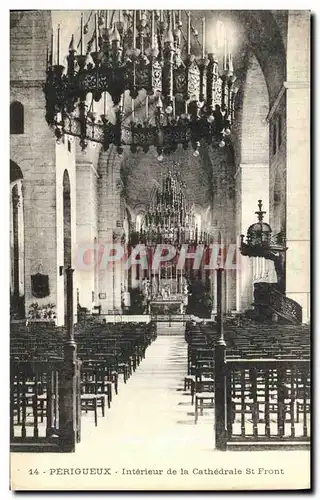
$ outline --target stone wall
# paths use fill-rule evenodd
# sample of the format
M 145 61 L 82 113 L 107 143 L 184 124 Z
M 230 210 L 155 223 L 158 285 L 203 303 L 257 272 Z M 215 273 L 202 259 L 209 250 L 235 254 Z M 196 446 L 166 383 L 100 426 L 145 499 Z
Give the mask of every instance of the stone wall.
M 53 132 L 48 126 L 45 119 L 45 97 L 42 87 L 46 77 L 46 47 L 50 44 L 51 26 L 51 11 L 24 11 L 10 13 L 11 26 L 10 35 L 11 51 L 10 80 L 11 90 L 10 101 L 20 101 L 24 107 L 24 133 L 20 135 L 11 134 L 10 139 L 10 157 L 21 168 L 23 175 L 25 260 L 25 304 L 27 313 L 31 303 L 38 302 L 41 306 L 50 303 L 56 304 L 57 324 L 64 324 L 64 270 L 60 268 L 64 264 L 63 251 L 63 174 L 66 169 L 70 177 L 71 195 L 71 246 L 75 248 L 76 201 L 75 194 L 75 147 L 69 143 L 67 138 L 58 145 Z M 33 297 L 31 289 L 31 276 L 39 272 L 48 275 L 50 292 L 49 296 L 39 299 Z
M 284 93 L 280 100 L 276 110 L 269 122 L 269 143 L 270 187 L 269 196 L 270 218 L 270 224 L 274 233 L 282 231 L 286 231 L 286 151 L 286 99 Z
M 290 11 L 288 23 L 288 47 L 286 97 L 286 139 L 287 145 L 286 168 L 286 230 L 288 250 L 286 256 L 286 290 L 287 296 L 299 302 L 303 309 L 303 321 L 308 321 L 310 317 L 310 183 L 310 64 L 310 11 Z
M 27 313 L 30 303 L 37 301 L 41 304 L 57 303 L 57 266 L 56 243 L 56 187 L 55 154 L 56 148 L 54 135 L 47 125 L 45 119 L 45 99 L 41 84 L 45 81 L 46 59 L 46 49 L 50 38 L 51 16 L 49 11 L 10 12 L 11 29 L 10 34 L 10 101 L 20 101 L 24 107 L 24 134 L 10 136 L 10 158 L 15 161 L 22 171 L 23 177 L 23 183 L 25 238 L 25 300 Z M 37 300 L 31 293 L 31 275 L 39 272 L 49 275 L 50 296 Z
M 80 147 L 77 145 L 76 160 L 76 177 L 77 233 L 76 239 L 77 243 L 75 250 L 76 254 L 75 275 L 76 287 L 78 291 L 78 296 L 80 307 L 85 307 L 91 311 L 93 306 L 99 304 L 98 294 L 97 251 L 95 244 L 98 240 L 98 181 L 99 175 L 97 171 L 97 159 L 98 151 L 92 151 L 91 147 L 84 153 L 80 151 Z
M 242 88 L 237 98 L 238 102 L 236 119 L 237 125 L 234 131 L 233 136 L 235 150 L 236 170 L 235 176 L 236 192 L 236 238 L 239 247 L 241 233 L 245 235 L 249 226 L 257 220 L 255 212 L 258 208 L 257 203 L 260 198 L 263 202 L 263 207 L 267 212 L 265 221 L 269 221 L 269 146 L 268 125 L 266 119 L 269 107 L 269 96 L 265 78 L 256 57 L 252 53 L 249 59 L 246 77 Z M 239 255 L 239 267 L 237 273 L 237 310 L 241 311 L 251 308 L 253 300 L 253 259 Z

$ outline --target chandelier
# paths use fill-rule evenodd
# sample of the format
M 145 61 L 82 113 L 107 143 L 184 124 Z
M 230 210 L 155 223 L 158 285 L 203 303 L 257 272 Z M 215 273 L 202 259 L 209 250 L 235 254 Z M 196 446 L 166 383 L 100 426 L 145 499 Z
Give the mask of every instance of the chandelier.
M 202 19 L 202 38 L 193 24 L 190 12 L 147 10 L 91 12 L 89 22 L 81 15 L 80 38 L 78 45 L 72 35 L 66 67 L 61 64 L 60 51 L 60 26 L 56 41 L 52 35 L 51 50 L 47 67 L 47 78 L 44 88 L 46 99 L 46 121 L 54 128 L 57 141 L 65 134 L 78 137 L 83 150 L 90 143 L 101 143 L 106 151 L 113 143 L 120 155 L 126 145 L 134 153 L 139 147 L 146 153 L 151 145 L 157 149 L 160 162 L 163 155 L 176 150 L 179 144 L 186 150 L 191 143 L 195 157 L 199 155 L 200 140 L 204 139 L 209 144 L 224 146 L 229 135 L 234 117 L 235 80 L 232 57 L 227 36 L 224 41 L 224 52 L 221 71 L 215 54 L 205 52 L 205 18 Z M 108 106 L 108 94 L 112 100 L 112 114 Z M 99 101 L 103 107 L 101 114 L 96 111 Z
M 142 243 L 151 246 L 158 244 L 170 244 L 178 248 L 183 244 L 209 244 L 209 234 L 199 229 L 193 207 L 187 201 L 184 191 L 185 185 L 179 178 L 177 173 L 168 171 L 167 175 L 162 177 L 159 187 L 155 190 L 153 198 L 146 212 L 142 226 L 138 234 L 134 233 L 131 236 L 131 243 Z

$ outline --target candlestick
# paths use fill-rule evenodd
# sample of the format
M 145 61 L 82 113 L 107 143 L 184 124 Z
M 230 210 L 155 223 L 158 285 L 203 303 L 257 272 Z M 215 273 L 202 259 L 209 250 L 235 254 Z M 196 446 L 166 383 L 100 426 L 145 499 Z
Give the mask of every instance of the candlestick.
M 175 11 L 172 11 L 172 27 L 174 31 L 175 29 L 175 23 L 176 25 L 175 20 L 176 22 L 175 17 Z
M 187 36 L 187 52 L 189 56 L 191 52 L 191 15 L 189 11 L 187 15 L 188 19 Z
M 151 47 L 153 50 L 154 46 L 154 42 L 155 28 L 155 15 L 154 10 L 152 10 L 151 17 Z
M 98 52 L 98 16 L 96 12 L 95 15 L 95 51 Z
M 94 16 L 94 33 L 95 49 L 97 53 L 98 51 L 98 15 L 97 12 Z
M 202 57 L 204 60 L 205 54 L 205 18 L 203 18 L 202 21 Z
M 80 43 L 80 54 L 83 55 L 83 14 L 81 14 L 81 26 Z
M 57 43 L 57 65 L 59 65 L 60 61 L 60 23 L 58 26 Z
M 51 64 L 53 67 L 54 61 L 54 37 L 52 32 L 51 39 Z
M 136 12 L 137 11 L 133 10 L 133 47 L 135 50 L 136 46 Z
M 178 21 L 180 26 L 182 23 L 182 17 L 181 12 L 183 11 L 179 10 L 178 13 Z
M 164 18 L 164 14 L 162 9 L 160 12 L 160 22 L 163 22 Z
M 173 96 L 172 101 L 173 117 L 174 119 L 176 115 L 175 102 L 175 96 Z
M 146 110 L 145 108 L 146 114 L 146 119 L 148 119 L 148 101 L 149 97 L 147 94 L 146 99 Z
M 108 28 L 109 26 L 109 12 L 107 9 L 105 12 L 105 27 Z
M 234 70 L 233 67 L 232 55 L 230 51 L 229 56 L 229 73 L 231 73 L 232 74 Z
M 106 92 L 104 92 L 104 114 L 106 117 L 107 109 L 107 99 Z
M 132 97 L 131 101 L 132 117 L 133 119 L 135 115 L 135 101 Z
M 227 39 L 226 32 L 225 30 L 224 45 L 224 56 L 223 69 L 226 70 L 227 68 Z

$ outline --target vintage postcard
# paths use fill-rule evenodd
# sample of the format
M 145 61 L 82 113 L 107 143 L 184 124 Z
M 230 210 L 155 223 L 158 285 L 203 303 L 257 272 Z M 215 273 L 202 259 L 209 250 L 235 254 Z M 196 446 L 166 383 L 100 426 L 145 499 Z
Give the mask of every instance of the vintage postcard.
M 10 17 L 10 490 L 173 490 L 310 490 L 311 405 L 310 330 L 310 10 L 11 10 Z

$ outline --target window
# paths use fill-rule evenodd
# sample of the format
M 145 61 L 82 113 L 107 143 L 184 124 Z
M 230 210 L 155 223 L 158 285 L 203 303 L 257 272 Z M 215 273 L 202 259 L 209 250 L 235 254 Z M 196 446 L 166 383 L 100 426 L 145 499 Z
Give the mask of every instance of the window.
M 24 132 L 24 108 L 22 104 L 19 102 L 15 101 L 10 104 L 10 134 L 23 134 Z

